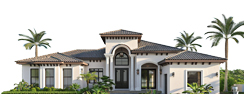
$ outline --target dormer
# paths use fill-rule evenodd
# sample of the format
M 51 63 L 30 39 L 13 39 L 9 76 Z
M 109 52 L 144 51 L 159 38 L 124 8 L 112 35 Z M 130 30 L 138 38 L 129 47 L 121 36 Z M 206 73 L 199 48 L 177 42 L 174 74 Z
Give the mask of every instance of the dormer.
M 138 47 L 138 43 L 141 41 L 142 33 L 135 32 L 121 29 L 119 30 L 117 30 L 108 32 L 100 33 L 100 35 L 102 39 L 106 46 L 106 53 L 110 53 L 111 50 L 117 45 L 123 44 L 124 45 L 128 46 L 128 48 L 133 49 L 139 48 Z

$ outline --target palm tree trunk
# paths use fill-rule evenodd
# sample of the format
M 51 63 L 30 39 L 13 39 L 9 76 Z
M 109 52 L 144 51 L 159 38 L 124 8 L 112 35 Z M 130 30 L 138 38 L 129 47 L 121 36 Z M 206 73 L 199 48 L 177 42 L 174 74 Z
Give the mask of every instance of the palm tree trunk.
M 227 92 L 228 90 L 228 81 L 227 83 L 228 79 L 228 63 L 227 62 L 228 60 L 225 62 L 225 76 L 224 87 L 224 91 Z M 226 40 L 225 43 L 225 58 L 228 59 L 228 43 L 228 39 L 224 39 Z
M 87 80 L 87 89 L 89 89 L 89 80 Z
M 186 51 L 188 51 L 188 47 L 186 47 Z
M 35 45 L 36 49 L 35 47 L 35 57 L 38 57 L 38 47 L 39 46 Z

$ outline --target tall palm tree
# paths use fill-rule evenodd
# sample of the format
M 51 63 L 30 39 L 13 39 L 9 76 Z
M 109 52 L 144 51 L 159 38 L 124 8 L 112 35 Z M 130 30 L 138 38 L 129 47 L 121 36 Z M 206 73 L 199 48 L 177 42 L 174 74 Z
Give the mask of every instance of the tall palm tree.
M 210 40 L 213 40 L 212 44 L 212 48 L 213 46 L 217 46 L 219 44 L 220 40 L 224 39 L 225 41 L 225 58 L 228 59 L 228 40 L 231 39 L 235 40 L 236 43 L 239 43 L 239 40 L 235 37 L 238 36 L 242 36 L 240 37 L 244 38 L 244 32 L 240 31 L 236 31 L 237 29 L 243 25 L 244 25 L 244 21 L 242 21 L 236 24 L 233 20 L 233 17 L 230 17 L 227 19 L 224 14 L 223 16 L 224 20 L 224 23 L 219 20 L 220 19 L 215 18 L 215 20 L 210 23 L 212 23 L 215 25 L 210 25 L 207 27 L 212 28 L 213 28 L 217 30 L 218 31 L 211 31 L 204 33 L 207 34 L 211 33 L 213 35 L 208 36 L 207 39 L 210 38 Z M 228 91 L 227 76 L 228 78 L 228 64 L 226 60 L 225 65 L 225 76 L 224 87 L 224 91 Z
M 47 46 L 50 47 L 49 43 L 46 41 L 50 41 L 53 40 L 49 38 L 43 39 L 41 38 L 46 34 L 45 31 L 43 31 L 39 33 L 38 34 L 34 28 L 35 33 L 33 33 L 33 31 L 29 29 L 28 29 L 32 35 L 32 37 L 22 34 L 19 34 L 19 36 L 22 36 L 26 38 L 27 39 L 18 39 L 18 41 L 23 40 L 28 41 L 28 43 L 24 44 L 25 48 L 30 50 L 30 48 L 31 50 L 34 45 L 35 47 L 35 57 L 38 57 L 38 46 L 40 47 L 42 46 L 46 48 L 47 50 Z
M 194 43 L 196 40 L 201 39 L 203 38 L 199 36 L 195 37 L 193 35 L 195 34 L 193 33 L 190 35 L 184 31 L 184 35 L 183 33 L 181 33 L 181 37 L 177 37 L 176 39 L 173 39 L 178 42 L 176 45 L 176 47 L 179 47 L 184 48 L 185 47 L 188 52 L 189 47 L 192 52 L 194 50 L 197 51 L 196 46 L 202 47 L 200 44 Z

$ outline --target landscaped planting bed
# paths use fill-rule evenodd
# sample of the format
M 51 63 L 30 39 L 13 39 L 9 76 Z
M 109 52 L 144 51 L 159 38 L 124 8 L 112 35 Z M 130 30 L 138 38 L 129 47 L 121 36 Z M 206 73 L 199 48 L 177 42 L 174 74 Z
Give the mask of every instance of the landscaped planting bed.
M 4 91 L 6 92 L 2 92 L 2 94 L 75 94 L 77 93 L 74 91 Z M 82 94 L 80 92 L 76 92 L 79 94 Z

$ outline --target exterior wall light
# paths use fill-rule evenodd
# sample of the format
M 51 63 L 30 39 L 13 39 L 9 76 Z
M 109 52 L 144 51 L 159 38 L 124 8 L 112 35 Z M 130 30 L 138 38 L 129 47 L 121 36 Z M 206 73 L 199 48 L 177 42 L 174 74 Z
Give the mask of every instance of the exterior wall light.
M 216 72 L 216 76 L 218 77 L 218 72 Z
M 139 69 L 137 69 L 137 75 L 139 75 Z
M 160 74 L 162 74 L 162 69 L 160 69 Z
M 173 71 L 172 75 L 174 78 L 175 73 Z

